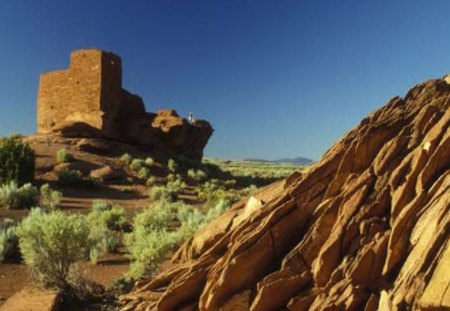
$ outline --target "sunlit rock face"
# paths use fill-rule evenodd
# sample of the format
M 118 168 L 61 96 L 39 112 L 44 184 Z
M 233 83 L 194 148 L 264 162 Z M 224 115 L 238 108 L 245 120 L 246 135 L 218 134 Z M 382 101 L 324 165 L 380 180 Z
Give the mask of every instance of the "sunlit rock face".
M 450 86 L 444 79 L 428 81 L 412 88 L 404 98 L 395 97 L 383 107 L 371 114 L 330 148 L 321 160 L 306 171 L 263 189 L 251 201 L 261 203 L 250 210 L 246 201 L 241 201 L 190 239 L 174 254 L 173 261 L 179 264 L 173 269 L 164 272 L 152 280 L 138 284 L 132 293 L 121 297 L 124 310 L 354 310 L 446 310 L 450 307 Z
M 69 69 L 50 72 L 41 74 L 37 107 L 37 133 L 42 134 L 57 133 L 69 137 L 101 137 L 150 146 L 156 146 L 163 145 L 179 153 L 191 158 L 200 159 L 204 148 L 213 132 L 211 125 L 206 121 L 200 120 L 191 123 L 177 115 L 175 111 L 165 110 L 155 113 L 146 112 L 142 99 L 122 88 L 122 67 L 120 57 L 112 53 L 94 49 L 73 51 L 71 57 Z

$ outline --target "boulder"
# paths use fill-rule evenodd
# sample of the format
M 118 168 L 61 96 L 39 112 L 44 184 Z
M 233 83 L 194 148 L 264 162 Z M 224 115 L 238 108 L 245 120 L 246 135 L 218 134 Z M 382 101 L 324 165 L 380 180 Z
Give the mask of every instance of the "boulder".
M 54 290 L 46 290 L 35 287 L 27 286 L 12 296 L 0 307 L 0 311 L 56 311 L 60 310 L 61 296 L 59 292 Z
M 189 123 L 186 119 L 179 117 L 177 113 L 173 110 L 159 110 L 151 123 L 152 127 L 157 134 L 160 141 L 176 152 L 188 157 L 199 160 L 203 157 L 203 150 L 213 132 L 212 126 L 206 120 L 197 120 L 193 123 Z
M 52 131 L 64 137 L 72 138 L 87 137 L 93 138 L 97 137 L 101 137 L 103 136 L 100 130 L 86 123 L 78 121 L 66 121 L 55 125 L 52 129 Z
M 424 82 L 412 88 L 404 98 L 395 97 L 384 106 L 367 117 L 328 150 L 322 159 L 300 174 L 293 174 L 285 181 L 271 185 L 256 193 L 254 198 L 236 203 L 231 209 L 202 229 L 182 245 L 173 258 L 176 267 L 150 281 L 144 282 L 131 293 L 121 298 L 123 310 L 164 310 L 159 306 L 171 306 L 167 310 L 174 310 L 188 302 L 200 311 L 243 310 L 450 310 L 449 256 L 450 252 L 450 139 L 450 85 L 447 80 L 439 79 Z M 168 113 L 159 119 L 176 117 Z
M 90 177 L 103 181 L 110 181 L 120 179 L 124 177 L 125 175 L 123 171 L 117 170 L 112 169 L 110 166 L 106 165 L 102 167 L 91 171 L 90 173 Z
M 90 153 L 103 155 L 111 153 L 113 149 L 111 145 L 112 144 L 110 144 L 103 140 L 93 139 L 82 139 L 77 142 L 76 147 L 77 150 Z

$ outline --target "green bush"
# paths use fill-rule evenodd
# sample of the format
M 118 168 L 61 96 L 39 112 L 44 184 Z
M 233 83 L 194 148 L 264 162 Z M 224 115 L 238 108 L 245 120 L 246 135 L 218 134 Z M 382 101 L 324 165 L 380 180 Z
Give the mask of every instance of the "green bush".
M 231 206 L 227 201 L 219 201 L 215 206 L 207 211 L 206 214 L 202 214 L 199 210 L 190 206 L 185 205 L 178 208 L 177 217 L 181 224 L 178 232 L 181 239 L 186 239 L 193 235 L 197 231 L 204 226 L 219 216 Z
M 58 179 L 59 183 L 64 186 L 74 186 L 82 184 L 84 182 L 82 173 L 78 170 L 73 170 L 65 168 L 59 172 Z
M 137 172 L 142 168 L 144 167 L 145 163 L 142 159 L 134 159 L 131 161 L 130 168 L 130 169 L 136 172 Z
M 7 183 L 14 181 L 19 185 L 22 185 L 33 180 L 34 176 L 35 160 L 34 152 L 28 144 L 22 142 L 22 137 L 18 135 L 12 135 L 14 136 L 0 138 L 0 184 Z
M 65 163 L 70 162 L 74 160 L 73 156 L 68 152 L 66 148 L 62 148 L 58 150 L 56 154 L 56 159 L 58 163 Z
M 91 246 L 90 255 L 91 262 L 96 264 L 100 255 L 110 252 L 115 252 L 120 242 L 119 233 L 113 231 L 120 231 L 128 227 L 124 209 L 119 206 L 113 205 L 107 201 L 97 200 L 93 202 L 92 209 L 94 210 L 88 214 L 87 218 L 91 228 L 89 239 L 96 242 Z
M 187 173 L 188 177 L 198 182 L 199 182 L 203 181 L 207 179 L 207 174 L 203 171 L 199 169 L 197 170 L 193 169 L 189 169 Z
M 102 200 L 94 200 L 92 204 L 92 210 L 94 211 L 101 212 L 106 211 L 111 209 L 113 205 L 110 202 Z
M 150 189 L 149 194 L 149 200 L 153 202 L 161 200 L 170 202 L 174 202 L 177 198 L 177 192 L 172 189 L 169 188 L 164 186 L 155 186 Z
M 177 215 L 177 219 L 181 222 L 181 226 L 179 229 L 179 233 L 182 239 L 186 239 L 193 235 L 195 232 L 205 224 L 205 218 L 203 214 L 197 209 L 189 206 L 185 206 L 178 209 Z
M 174 234 L 168 232 L 164 230 L 148 230 L 142 227 L 136 227 L 132 233 L 125 235 L 124 243 L 128 250 L 130 259 L 131 259 L 130 269 L 127 275 L 135 280 L 150 276 L 155 273 L 159 263 L 178 243 L 178 237 Z
M 152 275 L 155 271 L 160 261 L 176 246 L 180 239 L 180 235 L 175 232 L 169 232 L 168 229 L 175 218 L 175 214 L 171 203 L 164 201 L 159 201 L 150 208 L 135 216 L 133 223 L 133 231 L 124 237 L 124 243 L 128 250 L 130 259 L 132 260 L 127 277 L 134 279 L 139 279 L 143 277 Z
M 156 177 L 154 176 L 152 176 L 148 178 L 146 182 L 146 185 L 150 187 L 155 185 L 156 183 Z
M 178 168 L 178 166 L 177 161 L 176 163 L 174 159 L 169 159 L 168 162 L 168 167 L 169 171 L 174 172 L 176 172 Z
M 198 209 L 187 205 L 181 202 L 172 203 L 165 200 L 160 200 L 134 218 L 133 225 L 133 231 L 125 236 L 124 243 L 128 250 L 130 259 L 132 260 L 129 271 L 123 281 L 127 280 L 125 285 L 129 284 L 131 279 L 134 280 L 151 276 L 156 270 L 159 264 L 171 250 L 183 240 L 191 236 L 199 229 L 226 210 L 230 206 L 224 201 L 221 202 L 205 214 L 201 213 Z M 174 229 L 179 221 L 180 226 L 177 231 Z
M 224 202 L 220 204 L 223 204 L 230 205 L 238 200 L 239 200 L 240 196 L 238 194 L 231 192 L 225 191 L 221 189 L 209 193 L 206 197 L 206 201 L 204 205 L 204 209 L 207 211 L 211 209 L 216 207 L 220 202 Z
M 150 157 L 147 157 L 145 160 L 145 164 L 148 166 L 152 166 L 154 163 L 154 159 Z
M 53 210 L 59 208 L 62 197 L 62 193 L 59 191 L 52 189 L 49 184 L 45 184 L 41 186 L 40 191 L 40 207 L 46 210 Z
M 149 208 L 146 209 L 142 212 L 135 216 L 133 223 L 133 228 L 139 227 L 143 227 L 149 230 L 165 230 L 174 219 L 174 214 L 170 202 L 162 200 L 154 204 Z
M 224 212 L 229 209 L 231 205 L 231 201 L 226 199 L 221 199 L 217 201 L 215 205 L 211 208 L 207 210 L 207 212 L 205 216 L 205 223 L 208 223 L 219 216 Z
M 139 170 L 138 174 L 139 178 L 146 179 L 147 179 L 150 173 L 149 169 L 147 167 L 143 167 Z
M 177 178 L 176 174 L 171 173 L 166 176 L 168 177 L 166 177 L 168 182 L 175 181 Z
M 93 201 L 92 212 L 88 214 L 88 219 L 93 223 L 104 225 L 110 230 L 119 231 L 124 230 L 128 225 L 124 209 L 118 205 L 114 205 L 108 202 L 100 200 Z
M 19 246 L 17 232 L 16 228 L 14 225 L 14 221 L 10 219 L 3 219 L 0 223 L 0 263 L 1 263 L 7 260 L 17 259 L 19 256 Z
M 92 262 L 97 263 L 98 257 L 103 254 L 108 253 L 115 252 L 119 244 L 119 237 L 117 233 L 110 229 L 108 227 L 106 223 L 104 223 L 102 219 L 98 217 L 89 217 L 92 215 L 88 215 L 88 220 L 90 226 L 89 239 L 92 243 L 89 252 L 89 256 Z
M 71 266 L 77 261 L 88 258 L 90 249 L 94 242 L 89 238 L 90 232 L 90 227 L 89 223 L 84 216 L 75 214 L 69 215 L 57 210 L 45 213 L 40 209 L 32 209 L 29 215 L 22 221 L 17 230 L 19 238 L 20 248 L 24 262 L 32 269 L 35 279 L 45 286 L 56 287 L 63 290 L 69 290 L 72 286 L 69 280 L 69 274 Z
M 121 156 L 121 161 L 127 165 L 130 165 L 133 159 L 131 155 L 127 153 L 126 153 Z
M 29 208 L 36 204 L 38 192 L 36 188 L 28 183 L 19 188 L 15 180 L 8 183 L 0 186 L 0 207 L 10 209 Z
M 166 188 L 175 193 L 179 193 L 180 192 L 184 189 L 186 188 L 186 184 L 184 182 L 181 178 L 178 178 L 174 180 L 167 183 Z

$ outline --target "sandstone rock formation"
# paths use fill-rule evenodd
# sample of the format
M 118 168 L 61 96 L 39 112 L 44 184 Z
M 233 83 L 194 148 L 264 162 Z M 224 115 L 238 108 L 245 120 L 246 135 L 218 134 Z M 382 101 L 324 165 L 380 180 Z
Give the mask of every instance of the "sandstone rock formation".
M 259 207 L 248 209 L 245 202 L 241 202 L 196 234 L 179 249 L 173 257 L 176 267 L 149 281 L 139 283 L 132 293 L 121 297 L 124 310 L 250 310 L 254 311 L 269 310 L 450 310 L 450 84 L 443 79 L 428 81 L 411 89 L 404 98 L 395 97 L 383 107 L 370 115 L 328 150 L 320 162 L 315 164 L 302 174 L 296 174 L 263 190 L 255 197 L 263 202 Z
M 162 145 L 174 148 L 176 152 L 192 158 L 198 159 L 202 158 L 202 152 L 213 131 L 212 127 L 207 121 L 199 120 L 192 124 L 180 117 L 174 112 L 167 116 L 167 111 L 162 111 L 155 114 L 146 112 L 144 104 L 140 97 L 132 94 L 122 88 L 122 69 L 120 57 L 112 53 L 94 49 L 73 51 L 69 69 L 41 74 L 37 108 L 37 130 L 39 134 L 58 133 L 66 137 L 102 137 L 150 146 L 157 146 Z M 171 122 L 162 124 L 166 120 Z

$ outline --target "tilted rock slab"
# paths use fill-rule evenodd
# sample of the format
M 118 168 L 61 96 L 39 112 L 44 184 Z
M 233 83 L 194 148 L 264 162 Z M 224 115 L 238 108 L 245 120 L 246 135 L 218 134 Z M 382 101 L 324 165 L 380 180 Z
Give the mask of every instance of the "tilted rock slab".
M 240 202 L 185 243 L 172 258 L 178 264 L 174 269 L 164 272 L 151 281 L 139 283 L 132 293 L 121 297 L 123 310 L 250 310 L 254 311 L 271 310 L 450 310 L 450 85 L 443 79 L 428 81 L 411 89 L 404 98 L 394 97 L 387 105 L 371 114 L 333 146 L 320 161 L 301 174 L 296 174 L 261 191 L 256 197 L 263 204 L 250 204 L 258 208 L 249 208 L 244 202 Z

